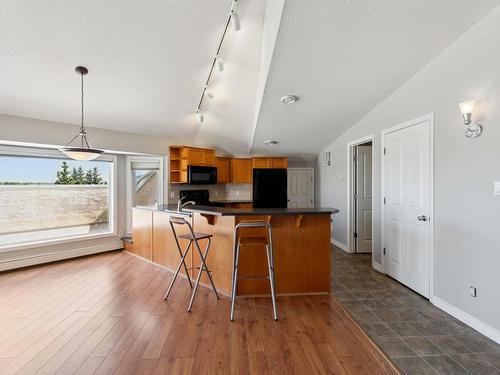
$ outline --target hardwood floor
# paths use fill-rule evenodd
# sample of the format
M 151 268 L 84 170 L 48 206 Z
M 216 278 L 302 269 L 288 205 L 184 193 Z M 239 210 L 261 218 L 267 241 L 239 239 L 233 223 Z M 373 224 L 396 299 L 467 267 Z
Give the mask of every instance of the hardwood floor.
M 272 318 L 272 308 L 269 298 L 246 298 L 237 301 L 234 323 L 229 321 L 229 300 L 225 298 L 217 301 L 209 289 L 201 287 L 191 313 L 186 312 L 190 289 L 186 280 L 179 279 L 167 303 L 161 298 L 172 276 L 169 272 L 123 252 L 118 251 L 0 274 L 0 371 L 1 375 L 14 374 L 246 374 L 284 373 L 301 374 L 386 374 L 397 373 L 393 366 L 357 326 L 333 296 L 298 297 L 278 297 L 280 320 L 276 323 Z

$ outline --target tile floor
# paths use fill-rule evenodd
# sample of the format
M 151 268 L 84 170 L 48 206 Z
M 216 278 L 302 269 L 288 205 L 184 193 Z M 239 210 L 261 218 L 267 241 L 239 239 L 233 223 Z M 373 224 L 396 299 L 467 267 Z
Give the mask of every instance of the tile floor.
M 376 271 L 371 267 L 371 254 L 348 254 L 337 248 L 333 249 L 333 293 L 370 336 L 407 375 L 434 374 L 470 375 L 495 374 L 500 375 L 500 346 L 483 335 L 434 306 L 427 300 L 391 278 Z

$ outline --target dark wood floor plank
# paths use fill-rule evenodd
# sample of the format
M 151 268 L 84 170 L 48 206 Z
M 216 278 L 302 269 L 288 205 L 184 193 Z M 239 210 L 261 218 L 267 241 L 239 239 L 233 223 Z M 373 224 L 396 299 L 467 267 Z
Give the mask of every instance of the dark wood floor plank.
M 393 366 L 332 296 L 278 297 L 279 321 L 273 321 L 271 298 L 242 298 L 237 301 L 234 323 L 229 320 L 230 300 L 226 297 L 217 300 L 209 288 L 201 287 L 191 313 L 186 312 L 191 292 L 187 279 L 179 278 L 168 300 L 162 297 L 173 275 L 168 271 L 122 252 L 109 253 L 8 272 L 0 275 L 0 374 L 123 374 L 341 374 L 397 374 Z

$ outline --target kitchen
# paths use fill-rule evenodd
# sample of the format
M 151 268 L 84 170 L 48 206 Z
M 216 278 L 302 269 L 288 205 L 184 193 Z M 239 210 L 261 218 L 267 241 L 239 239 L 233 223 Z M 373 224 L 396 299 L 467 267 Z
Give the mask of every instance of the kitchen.
M 233 264 L 232 260 L 240 237 L 248 236 L 252 238 L 266 235 L 266 228 L 245 228 L 237 235 L 235 227 L 242 222 L 264 222 L 270 224 L 274 249 L 276 295 L 328 294 L 330 290 L 330 253 L 331 219 L 338 210 L 331 208 L 314 208 L 312 204 L 292 208 L 288 207 L 287 186 L 289 182 L 287 178 L 288 159 L 284 157 L 229 158 L 215 156 L 215 150 L 184 146 L 171 146 L 169 152 L 169 204 L 150 207 L 136 207 L 132 209 L 132 236 L 124 246 L 127 251 L 173 272 L 179 265 L 179 252 L 170 222 L 173 217 L 184 217 L 196 232 L 201 232 L 211 235 L 211 250 L 206 259 L 206 263 L 218 291 L 227 296 L 231 295 Z M 239 265 L 240 274 L 265 275 L 269 273 L 265 250 L 254 243 L 242 247 Z M 236 296 L 270 295 L 271 291 L 270 283 L 266 280 L 244 278 L 238 282 Z M 192 248 L 185 257 L 186 266 L 180 270 L 181 277 L 196 277 L 200 271 L 200 255 Z M 206 286 L 210 285 L 208 277 L 203 274 L 200 283 Z M 303 185 L 312 185 L 313 181 L 301 181 Z M 235 195 L 231 189 L 235 189 L 243 195 Z M 306 191 L 313 190 L 311 186 Z

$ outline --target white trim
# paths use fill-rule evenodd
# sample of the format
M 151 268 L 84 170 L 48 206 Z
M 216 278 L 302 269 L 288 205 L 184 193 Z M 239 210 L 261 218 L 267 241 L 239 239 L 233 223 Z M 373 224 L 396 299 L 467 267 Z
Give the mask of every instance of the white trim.
M 287 168 L 287 170 L 310 170 L 312 173 L 312 200 L 313 208 L 315 205 L 315 179 L 314 168 L 312 167 L 289 167 L 291 168 Z
M 386 273 L 384 271 L 384 267 L 382 266 L 383 265 L 374 261 L 372 261 L 372 268 L 373 268 L 377 271 L 382 273 Z
M 134 155 L 126 157 L 126 224 L 126 230 L 127 234 L 132 234 L 132 196 L 132 181 L 131 166 L 133 161 L 150 161 L 152 160 L 160 162 L 160 175 L 159 181 L 161 182 L 161 186 L 159 194 L 158 204 L 164 204 L 165 190 L 165 182 L 164 157 L 151 155 L 152 156 L 139 156 Z
M 497 343 L 500 344 L 500 331 L 499 331 L 478 319 L 474 317 L 460 309 L 437 297 L 432 295 L 431 301 L 434 305 L 444 311 L 481 333 Z
M 341 249 L 346 252 L 350 252 L 347 249 L 347 245 L 333 238 L 332 237 L 331 241 L 333 245 Z
M 386 135 L 393 132 L 415 125 L 422 122 L 429 121 L 429 186 L 429 219 L 430 223 L 429 230 L 429 252 L 429 299 L 433 299 L 433 291 L 434 269 L 433 263 L 434 255 L 434 120 L 435 116 L 433 111 L 432 113 L 414 119 L 389 128 L 382 130 L 381 135 L 381 197 L 380 195 L 381 203 L 381 264 L 385 274 L 386 259 L 383 250 L 385 245 L 384 230 L 384 224 L 385 206 L 383 200 L 385 195 L 384 182 L 385 184 L 384 165 L 384 149 L 386 141 Z
M 0 271 L 2 271 L 25 267 L 62 260 L 77 257 L 121 249 L 123 248 L 122 241 L 116 239 L 108 243 L 104 243 L 91 246 L 83 246 L 78 248 L 62 251 L 49 252 L 0 261 Z
M 353 186 L 352 181 L 353 177 L 353 150 L 355 146 L 371 141 L 372 143 L 372 161 L 374 154 L 374 135 L 370 133 L 370 135 L 362 137 L 347 143 L 347 240 L 346 251 L 349 253 L 353 253 L 356 251 L 352 247 L 353 234 L 352 229 L 354 227 L 352 222 L 354 215 L 351 214 L 351 208 L 353 205 L 353 197 L 352 190 Z M 374 162 L 372 162 L 372 253 L 372 262 L 374 262 L 374 227 L 373 223 L 375 223 L 374 216 L 375 211 L 373 206 L 374 188 Z

